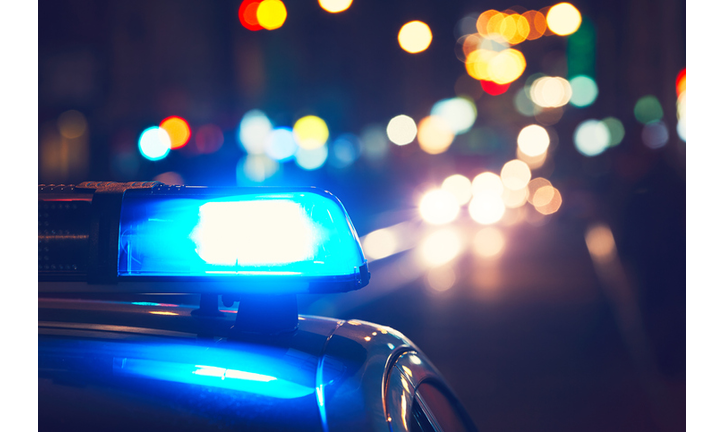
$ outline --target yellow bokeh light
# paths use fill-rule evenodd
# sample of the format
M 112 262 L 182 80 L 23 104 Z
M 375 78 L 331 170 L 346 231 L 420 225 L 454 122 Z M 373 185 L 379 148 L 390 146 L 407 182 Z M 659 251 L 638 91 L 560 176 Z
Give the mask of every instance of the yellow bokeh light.
M 526 187 L 531 178 L 531 173 L 530 169 L 526 163 L 517 159 L 507 162 L 502 168 L 500 177 L 505 187 L 512 190 L 518 190 Z
M 501 34 L 501 26 L 504 20 L 507 16 L 507 14 L 499 12 L 489 17 L 486 28 L 488 34 Z
M 521 76 L 525 69 L 526 65 L 526 59 L 520 51 L 513 49 L 506 49 L 493 57 L 488 64 L 488 72 L 492 81 L 498 84 L 507 84 L 512 82 Z
M 457 232 L 449 227 L 432 233 L 421 242 L 419 249 L 420 256 L 424 264 L 434 267 L 440 266 L 449 262 L 458 256 L 462 249 L 462 242 Z
M 491 79 L 488 69 L 489 62 L 499 54 L 494 51 L 479 49 L 473 51 L 467 56 L 465 65 L 468 73 L 471 77 L 477 80 L 483 80 L 490 81 Z
M 487 258 L 494 257 L 500 255 L 505 246 L 505 237 L 499 229 L 492 227 L 486 227 L 477 232 L 473 239 L 473 249 L 479 256 Z
M 299 147 L 309 150 L 321 147 L 325 144 L 329 136 L 329 130 L 324 120 L 316 116 L 309 115 L 301 118 L 294 123 L 293 133 Z
M 525 18 L 518 14 L 512 14 L 505 17 L 501 22 L 499 26 L 499 33 L 505 40 L 511 44 L 519 44 L 525 40 L 530 32 L 530 26 Z
M 326 11 L 332 13 L 338 13 L 347 10 L 350 6 L 353 0 L 319 0 L 320 7 Z
M 442 189 L 437 189 L 426 193 L 421 200 L 419 206 L 419 211 L 422 219 L 431 224 L 439 225 L 448 223 L 456 219 L 459 213 L 460 206 L 456 197 L 449 191 Z
M 259 25 L 268 30 L 273 30 L 281 27 L 285 22 L 287 15 L 287 11 L 283 2 L 279 0 L 263 0 L 258 6 L 256 14 Z
M 418 141 L 422 150 L 430 154 L 439 154 L 445 152 L 451 145 L 455 135 L 450 125 L 443 119 L 437 116 L 429 116 L 422 119 L 418 125 Z
M 547 14 L 546 19 L 548 27 L 552 32 L 558 35 L 563 36 L 569 35 L 575 32 L 579 28 L 582 19 L 579 10 L 569 3 L 559 3 L 550 8 Z
M 546 17 L 541 12 L 532 10 L 524 13 L 522 15 L 526 20 L 528 24 L 529 28 L 529 33 L 526 38 L 528 40 L 535 40 L 541 37 L 545 34 L 547 26 Z
M 490 194 L 498 196 L 502 196 L 504 190 L 504 186 L 499 176 L 491 172 L 484 172 L 475 177 L 472 182 L 472 191 L 473 195 Z
M 446 178 L 442 183 L 441 188 L 451 193 L 456 198 L 459 205 L 463 205 L 467 203 L 472 196 L 472 185 L 470 180 L 466 177 L 460 174 L 456 174 Z
M 418 53 L 427 49 L 431 43 L 432 39 L 432 33 L 428 25 L 420 21 L 411 21 L 402 26 L 398 35 L 398 41 L 402 49 L 410 53 Z
M 531 180 L 530 181 L 527 186 L 528 192 L 528 202 L 534 205 L 533 200 L 537 191 L 541 188 L 545 186 L 551 186 L 551 182 L 543 177 L 538 177 Z
M 539 156 L 545 154 L 550 144 L 550 137 L 545 129 L 538 125 L 533 124 L 525 127 L 519 133 L 517 140 L 518 146 L 521 151 L 528 156 L 533 157 Z
M 550 186 L 543 186 L 537 190 L 533 199 L 533 203 L 538 212 L 544 215 L 548 215 L 556 212 L 562 206 L 562 198 L 560 193 L 557 189 Z M 536 205 L 538 200 L 543 201 L 547 200 L 550 195 L 550 200 L 548 203 L 541 205 Z
M 387 228 L 383 228 L 372 232 L 365 236 L 362 241 L 362 245 L 365 256 L 370 260 L 375 260 L 384 258 L 397 252 L 399 241 L 395 232 L 391 229 Z

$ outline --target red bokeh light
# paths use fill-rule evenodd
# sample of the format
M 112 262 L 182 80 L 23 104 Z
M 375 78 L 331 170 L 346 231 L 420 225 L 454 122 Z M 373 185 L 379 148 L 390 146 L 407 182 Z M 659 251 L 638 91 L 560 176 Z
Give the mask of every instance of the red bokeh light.
M 510 83 L 504 84 L 498 84 L 492 81 L 482 80 L 480 82 L 483 90 L 487 93 L 494 96 L 502 94 L 506 92 L 510 86 Z
M 195 144 L 195 151 L 199 154 L 210 154 L 215 152 L 221 148 L 224 140 L 223 134 L 220 128 L 213 124 L 207 124 L 200 127 L 196 133 Z
M 240 21 L 243 26 L 248 29 L 253 31 L 257 31 L 264 28 L 259 24 L 257 17 L 257 9 L 262 0 L 244 0 L 241 4 L 239 8 L 238 15 Z

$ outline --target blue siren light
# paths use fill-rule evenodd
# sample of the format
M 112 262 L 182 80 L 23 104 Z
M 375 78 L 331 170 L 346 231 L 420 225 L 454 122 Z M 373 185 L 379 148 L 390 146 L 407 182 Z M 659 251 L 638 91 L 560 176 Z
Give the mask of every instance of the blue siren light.
M 361 288 L 368 283 L 369 275 L 357 234 L 345 209 L 333 194 L 314 188 L 295 189 L 269 188 L 221 188 L 182 187 L 163 193 L 150 193 L 146 190 L 128 190 L 123 197 L 120 215 L 118 269 L 119 282 L 136 280 L 155 281 L 231 282 L 236 290 L 243 292 L 336 292 Z

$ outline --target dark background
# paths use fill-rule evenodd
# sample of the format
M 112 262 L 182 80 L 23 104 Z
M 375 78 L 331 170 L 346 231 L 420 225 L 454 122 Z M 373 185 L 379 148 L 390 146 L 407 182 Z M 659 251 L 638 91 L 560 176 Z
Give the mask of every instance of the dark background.
M 465 252 L 456 260 L 456 283 L 444 293 L 429 289 L 424 274 L 410 274 L 405 253 L 371 263 L 372 283 L 362 291 L 325 298 L 299 298 L 302 312 L 368 320 L 394 327 L 413 339 L 449 380 L 481 430 L 595 430 L 665 431 L 684 430 L 686 361 L 686 145 L 676 133 L 676 76 L 686 65 L 684 1 L 574 1 L 595 29 L 595 78 L 600 90 L 596 103 L 582 109 L 567 107 L 561 120 L 553 125 L 558 137 L 555 151 L 542 171 L 562 193 L 563 207 L 545 220 L 505 227 L 506 249 L 498 259 L 485 261 Z M 466 71 L 455 55 L 456 25 L 465 15 L 490 9 L 505 10 L 515 3 L 460 1 L 354 1 L 349 11 L 329 15 L 314 0 L 285 2 L 289 15 L 280 30 L 251 32 L 240 25 L 237 14 L 240 1 L 140 0 L 111 1 L 41 0 L 38 4 L 38 69 L 39 183 L 75 183 L 87 180 L 129 180 L 171 179 L 192 185 L 233 185 L 247 182 L 237 175 L 237 162 L 245 155 L 236 137 L 241 116 L 251 109 L 263 109 L 275 124 L 291 126 L 298 117 L 312 113 L 326 120 L 332 137 L 345 133 L 358 134 L 403 112 L 419 121 L 436 101 L 455 96 L 455 83 Z M 360 235 L 400 222 L 419 219 L 415 208 L 421 192 L 456 172 L 472 177 L 486 170 L 498 172 L 504 162 L 514 158 L 517 131 L 536 120 L 518 114 L 511 98 L 532 73 L 566 76 L 566 37 L 548 36 L 519 45 L 528 63 L 525 73 L 502 96 L 477 95 L 477 127 L 494 134 L 473 152 L 472 138 L 458 137 L 448 152 L 435 156 L 422 153 L 416 143 L 403 147 L 391 146 L 381 160 L 360 159 L 344 170 L 328 166 L 308 172 L 287 161 L 279 174 L 263 184 L 317 186 L 333 191 L 343 201 Z M 177 150 L 157 163 L 143 159 L 136 148 L 139 132 L 171 115 L 183 116 L 192 127 L 214 122 L 224 133 L 224 145 L 208 156 Z M 582 120 L 611 116 L 619 118 L 627 131 L 622 143 L 596 157 L 584 157 L 573 148 L 573 130 Z M 71 109 L 82 112 L 88 121 L 87 135 L 71 158 L 59 162 L 43 143 L 52 137 L 59 114 Z M 660 100 L 670 137 L 664 147 L 654 150 L 645 146 L 632 108 L 638 99 L 650 93 Z M 587 227 L 601 221 L 612 227 L 622 271 L 612 276 L 594 265 L 584 240 Z M 414 55 L 402 51 L 396 41 L 400 25 L 415 18 L 427 22 L 434 35 L 427 51 Z M 529 1 L 518 5 L 530 10 L 551 6 L 556 2 Z

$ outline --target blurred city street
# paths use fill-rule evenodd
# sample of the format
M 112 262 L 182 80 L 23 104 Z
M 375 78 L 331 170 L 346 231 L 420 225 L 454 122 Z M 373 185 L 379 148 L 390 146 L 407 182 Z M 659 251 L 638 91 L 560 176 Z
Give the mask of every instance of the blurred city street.
M 359 235 L 371 273 L 370 285 L 358 291 L 330 296 L 298 295 L 300 313 L 370 321 L 395 328 L 415 342 L 449 381 L 481 431 L 684 431 L 686 412 L 686 2 L 679 0 L 529 2 L 316 0 L 305 2 L 272 0 L 200 1 L 119 1 L 63 0 L 39 2 L 38 183 L 69 184 L 90 180 L 148 181 L 197 186 L 313 186 L 333 192 L 343 203 Z

